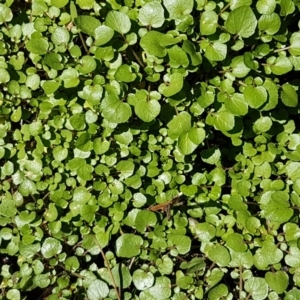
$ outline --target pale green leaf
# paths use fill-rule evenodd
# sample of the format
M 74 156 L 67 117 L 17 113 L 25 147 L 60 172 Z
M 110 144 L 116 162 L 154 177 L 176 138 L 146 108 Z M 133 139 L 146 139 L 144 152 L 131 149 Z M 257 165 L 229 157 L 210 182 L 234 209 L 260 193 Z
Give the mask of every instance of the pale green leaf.
M 117 32 L 121 34 L 125 34 L 129 32 L 131 28 L 131 23 L 129 17 L 125 14 L 121 12 L 115 11 L 109 11 L 109 12 L 106 17 L 105 21 L 105 25 L 111 28 Z
M 139 13 L 138 17 L 142 25 L 146 26 L 150 26 L 154 28 L 157 28 L 162 26 L 165 20 L 164 15 L 164 10 L 160 2 L 156 1 L 152 1 L 145 4 L 139 11 Z
M 225 27 L 228 31 L 229 33 L 234 34 L 238 34 L 239 36 L 247 38 L 254 34 L 256 28 L 257 22 L 256 18 L 252 10 L 249 6 L 241 6 L 229 13 L 229 15 L 225 23 Z

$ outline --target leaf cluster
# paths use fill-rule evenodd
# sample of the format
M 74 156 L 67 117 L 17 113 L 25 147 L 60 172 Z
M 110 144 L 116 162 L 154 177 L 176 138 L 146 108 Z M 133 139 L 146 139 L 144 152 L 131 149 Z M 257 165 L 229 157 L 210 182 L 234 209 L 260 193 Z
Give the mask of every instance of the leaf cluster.
M 296 0 L 222 0 L 218 1 L 196 0 L 107 0 L 37 0 L 29 1 L 7 0 L 0 3 L 0 257 L 0 300 L 41 299 L 57 300 L 74 299 L 145 299 L 149 300 L 220 299 L 300 299 L 300 230 L 299 226 L 300 182 L 299 70 L 300 66 L 300 2 Z

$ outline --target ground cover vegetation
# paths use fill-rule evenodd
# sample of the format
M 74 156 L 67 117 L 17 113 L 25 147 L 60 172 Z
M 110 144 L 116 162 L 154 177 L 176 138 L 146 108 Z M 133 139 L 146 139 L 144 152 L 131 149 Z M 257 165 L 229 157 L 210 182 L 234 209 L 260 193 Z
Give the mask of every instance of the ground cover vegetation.
M 300 299 L 300 235 L 299 220 L 300 188 L 299 82 L 300 59 L 300 0 L 164 0 L 160 1 L 134 0 L 58 0 L 34 1 L 3 0 L 0 4 L 0 197 L 0 300 L 36 299 L 125 299 L 158 300 L 211 299 L 276 299 L 293 300 Z

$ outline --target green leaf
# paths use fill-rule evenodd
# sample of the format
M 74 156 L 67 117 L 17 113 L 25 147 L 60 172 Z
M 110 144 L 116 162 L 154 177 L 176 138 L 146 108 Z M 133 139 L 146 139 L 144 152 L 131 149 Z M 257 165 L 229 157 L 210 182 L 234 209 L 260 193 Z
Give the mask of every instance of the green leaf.
M 144 232 L 148 226 L 150 226 L 152 227 L 156 225 L 157 221 L 157 219 L 155 213 L 151 211 L 145 210 L 141 210 L 137 215 L 135 221 L 135 226 L 138 232 Z
M 185 254 L 189 251 L 190 251 L 191 244 L 191 240 L 190 237 L 184 235 L 170 234 L 168 236 L 169 241 L 175 246 L 179 254 Z
M 205 57 L 210 60 L 213 61 L 222 61 L 226 58 L 227 52 L 227 45 L 224 44 L 219 42 L 220 41 L 217 41 L 213 43 L 208 45 L 205 50 Z
M 256 18 L 252 10 L 249 6 L 241 6 L 229 13 L 229 15 L 226 21 L 225 22 L 225 27 L 229 33 L 233 34 L 237 34 L 241 37 L 247 38 L 254 34 L 256 28 L 257 22 Z
M 251 279 L 246 280 L 246 281 L 244 286 L 246 291 L 251 294 L 251 298 L 254 300 L 262 300 L 266 298 L 268 294 L 268 286 L 264 278 L 254 277 L 249 278 Z
M 270 14 L 274 12 L 276 5 L 276 0 L 258 0 L 256 4 L 256 7 L 259 13 L 262 14 Z
M 17 209 L 16 209 L 14 201 L 9 199 L 3 199 L 0 204 L 0 215 L 7 217 L 12 217 L 16 215 Z
M 72 115 L 69 121 L 70 121 L 70 123 L 74 129 L 79 131 L 84 130 L 86 125 L 85 122 L 85 118 L 84 114 L 80 113 L 78 113 L 73 115 Z
M 183 87 L 183 78 L 182 74 L 178 73 L 175 73 L 169 76 L 169 84 L 163 83 L 159 86 L 159 92 L 163 94 L 166 97 L 170 97 L 178 93 Z
M 241 116 L 246 115 L 248 112 L 248 106 L 243 94 L 238 93 L 234 93 L 229 97 L 225 99 L 225 106 L 228 111 L 234 115 Z
M 72 88 L 78 86 L 79 82 L 80 82 L 78 76 L 79 78 L 79 74 L 77 70 L 72 68 L 68 68 L 63 71 L 60 77 L 64 82 L 64 87 L 67 88 Z
M 185 15 L 187 15 L 191 13 L 193 8 L 194 2 L 193 0 L 163 0 L 163 3 L 167 10 L 171 19 L 176 19 L 181 17 Z
M 6 83 L 10 81 L 10 76 L 6 69 L 2 68 L 0 68 L 0 83 Z
M 103 91 L 103 87 L 100 85 L 97 84 L 93 86 L 85 86 L 83 89 L 83 91 L 78 92 L 79 97 L 86 100 L 92 107 L 95 105 L 101 104 L 100 103 L 100 101 L 102 97 Z
M 180 66 L 182 66 L 186 68 L 189 64 L 189 61 L 186 52 L 183 50 L 177 45 L 174 46 L 167 50 L 170 62 L 169 63 L 172 68 L 177 68 Z
M 137 102 L 134 108 L 135 109 L 135 113 L 139 118 L 145 122 L 150 122 L 154 120 L 159 114 L 161 110 L 161 108 L 160 103 L 156 100 L 148 100 L 150 101 L 143 100 L 145 101 L 141 100 Z
M 269 117 L 262 117 L 257 120 L 256 120 L 254 124 L 254 128 L 259 132 L 267 132 L 271 127 L 273 123 L 271 118 Z
M 286 167 L 286 172 L 289 178 L 293 181 L 300 177 L 300 163 L 298 162 L 290 162 Z
M 266 199 L 266 200 L 262 202 L 261 206 L 262 210 L 262 216 L 271 221 L 277 223 L 281 224 L 286 222 L 291 218 L 293 214 L 293 210 L 290 206 L 289 200 L 289 196 L 286 192 L 278 191 L 272 194 L 270 199 Z
M 68 31 L 66 28 L 58 27 L 53 31 L 51 38 L 52 42 L 56 45 L 67 44 L 69 42 L 70 36 L 70 35 Z
M 299 268 L 300 266 L 300 252 L 299 248 L 295 246 L 291 246 L 289 249 L 289 253 L 285 256 L 285 263 L 289 266 L 293 267 L 294 268 Z
M 92 174 L 93 170 L 93 167 L 90 165 L 86 164 L 81 166 L 77 169 L 77 174 L 81 179 L 86 181 L 91 180 L 92 180 L 93 176 Z
M 230 113 L 225 111 L 223 111 L 216 113 L 214 116 L 215 123 L 214 124 L 216 128 L 222 131 L 228 131 L 232 129 L 233 129 L 235 123 L 234 116 L 234 115 Z
M 197 223 L 195 226 L 195 234 L 199 240 L 203 242 L 207 242 L 214 238 L 216 234 L 216 228 L 212 225 L 208 223 L 204 222 L 202 223 Z
M 62 161 L 66 159 L 68 155 L 68 149 L 62 147 L 62 146 L 59 145 L 55 147 L 53 151 L 53 155 L 54 159 L 58 161 Z
M 133 82 L 136 78 L 136 76 L 132 71 L 131 67 L 130 66 L 126 64 L 122 64 L 117 70 L 115 74 L 115 76 L 116 80 L 129 83 L 129 82 Z
M 247 246 L 245 243 L 244 239 L 242 235 L 237 233 L 233 233 L 229 235 L 226 240 L 226 245 L 230 248 L 237 252 L 243 252 L 247 251 Z
M 175 38 L 169 34 L 164 34 L 160 32 L 155 31 L 151 30 L 153 31 L 148 31 L 141 39 L 140 44 L 143 49 L 150 54 L 159 57 L 163 57 L 167 55 L 166 47 L 177 43 L 181 40 L 177 38 Z
M 82 219 L 88 223 L 90 223 L 94 221 L 96 212 L 100 208 L 96 205 L 83 205 L 81 209 L 80 213 L 82 217 Z M 87 179 L 83 178 L 81 178 L 85 180 Z M 83 175 L 86 176 L 86 174 Z M 88 166 L 90 165 L 85 165 Z M 78 169 L 80 169 L 79 167 Z
M 62 250 L 62 246 L 58 240 L 54 238 L 50 237 L 49 237 L 45 239 L 42 245 L 41 250 L 42 255 L 47 259 L 48 259 L 59 254 Z
M 229 264 L 230 260 L 230 255 L 227 249 L 223 246 L 218 244 L 215 244 L 211 246 L 208 251 L 208 258 L 213 262 L 220 266 L 226 266 Z
M 35 194 L 37 190 L 36 187 L 35 183 L 32 180 L 28 179 L 24 179 L 22 183 L 21 183 L 19 187 L 19 191 L 23 196 L 27 196 L 31 194 Z
M 62 58 L 59 54 L 55 53 L 47 53 L 45 56 L 44 60 L 43 62 L 50 67 L 56 70 L 62 70 L 64 68 L 62 62 L 61 64 Z
M 281 8 L 280 13 L 281 16 L 286 16 L 293 13 L 295 9 L 295 5 L 293 1 L 291 0 L 287 0 L 285 1 L 281 1 L 280 4 Z
M 25 45 L 28 51 L 33 53 L 36 54 L 42 55 L 47 53 L 49 46 L 48 42 L 46 39 L 42 38 L 31 38 L 30 40 L 26 42 L 26 45 Z
M 261 16 L 258 22 L 258 27 L 260 31 L 264 31 L 265 32 L 269 35 L 273 35 L 279 31 L 281 25 L 281 21 L 279 15 L 275 13 L 270 14 Z
M 116 250 L 117 256 L 122 257 L 130 258 L 139 255 L 140 251 L 140 248 L 143 243 L 143 239 L 139 236 L 132 234 L 123 234 L 117 239 L 116 244 Z
M 88 35 L 93 36 L 95 35 L 95 31 L 101 24 L 99 20 L 92 16 L 87 15 L 83 15 L 75 18 L 74 21 L 77 27 L 83 32 Z
M 67 271 L 74 272 L 79 269 L 80 265 L 78 258 L 75 256 L 72 256 L 68 257 L 65 261 L 65 266 Z
M 251 86 L 247 86 L 244 90 L 244 95 L 245 99 L 251 108 L 252 108 L 256 109 L 261 107 L 267 100 L 268 96 L 267 92 L 265 88 L 261 86 L 255 87 Z
M 21 295 L 19 290 L 15 289 L 12 289 L 8 290 L 8 291 L 6 295 L 6 298 L 10 300 L 19 300 L 21 299 Z
M 161 4 L 157 1 L 152 1 L 154 2 L 149 2 L 144 5 L 139 11 L 139 13 L 138 17 L 141 24 L 145 26 L 149 26 L 155 28 L 161 27 L 163 24 L 165 20 L 164 15 L 164 10 Z
M 270 67 L 273 74 L 277 75 L 281 75 L 285 74 L 289 72 L 293 69 L 293 66 L 289 59 L 290 58 L 284 57 L 278 57 L 277 59 L 276 57 L 275 63 L 268 66 Z
M 187 132 L 191 127 L 191 116 L 189 113 L 185 112 L 181 112 L 181 113 L 174 117 L 167 125 L 169 129 L 168 130 L 168 135 L 170 138 L 175 140 L 176 139 L 182 134 Z
M 205 138 L 206 134 L 204 129 L 200 128 L 191 128 L 189 131 L 180 135 L 178 141 L 178 147 L 181 153 L 185 155 L 187 155 L 193 153 L 196 149 L 203 141 Z
M 121 12 L 115 11 L 109 11 L 109 12 L 106 17 L 105 21 L 105 25 L 111 28 L 115 31 L 121 34 L 125 34 L 129 32 L 131 28 L 131 23 L 129 17 L 125 14 Z
M 19 105 L 19 107 L 12 112 L 14 113 L 12 113 L 10 118 L 12 122 L 19 122 L 22 116 L 22 109 Z
M 122 177 L 122 178 L 126 178 L 131 176 L 132 174 L 133 176 L 135 166 L 133 162 L 134 161 L 128 160 L 122 160 L 118 162 L 116 166 L 116 170 L 121 173 Z
M 1 4 L 0 5 L 0 24 L 2 24 L 6 22 L 10 22 L 12 20 L 13 16 L 13 14 L 11 10 L 7 5 Z
M 291 55 L 298 56 L 300 55 L 300 33 L 298 32 L 294 32 L 296 33 L 293 33 L 290 39 L 290 46 L 288 51 L 289 51 Z
M 81 63 L 78 69 L 79 72 L 83 74 L 87 74 L 92 72 L 96 69 L 97 65 L 97 64 L 94 58 L 88 55 L 86 55 L 81 58 L 80 63 Z
M 135 286 L 138 290 L 143 291 L 141 290 L 146 290 L 153 286 L 155 279 L 152 273 L 144 271 L 144 270 L 139 269 L 134 271 L 132 279 Z
M 218 26 L 218 16 L 216 12 L 215 11 L 207 10 L 202 13 L 200 20 L 200 31 L 202 35 L 211 35 L 215 33 Z
M 152 287 L 148 289 L 150 296 L 152 296 L 154 299 L 161 300 L 169 299 L 170 295 L 171 297 L 171 292 L 170 285 L 171 287 L 171 282 L 169 278 L 164 276 L 160 276 L 162 277 L 156 277 L 155 283 Z
M 250 52 L 245 52 L 243 57 L 245 65 L 249 68 L 255 70 L 257 70 L 259 66 L 257 61 L 255 60 L 254 59 L 254 55 Z
M 293 86 L 288 83 L 286 83 L 282 85 L 281 98 L 282 101 L 286 106 L 291 107 L 296 107 L 298 104 L 298 96 L 296 91 Z
M 227 295 L 228 293 L 228 289 L 226 285 L 224 284 L 220 284 L 214 287 L 210 290 L 209 289 L 208 298 L 210 300 L 216 300 L 221 299 Z
M 101 25 L 95 29 L 95 43 L 94 41 L 95 46 L 101 46 L 105 44 L 111 40 L 114 35 L 114 30 L 109 27 L 105 25 Z
M 191 60 L 191 64 L 194 66 L 197 66 L 201 64 L 202 60 L 202 58 L 199 52 L 196 51 L 196 47 L 195 46 L 192 42 L 188 40 L 184 40 L 183 43 L 182 48 L 189 56 Z
M 265 275 L 265 279 L 270 288 L 276 292 L 276 293 L 281 294 L 286 291 L 287 288 L 289 283 L 289 278 L 287 274 L 285 272 L 281 271 L 276 271 L 278 272 L 267 272 Z
M 233 75 L 238 78 L 242 78 L 246 76 L 250 71 L 250 69 L 245 63 L 244 61 L 245 53 L 244 56 L 238 56 L 233 58 L 232 61 L 231 65 L 232 71 L 232 75 Z
M 212 165 L 217 164 L 221 157 L 221 152 L 219 148 L 215 146 L 212 147 L 201 151 L 201 158 L 204 162 Z
M 87 289 L 87 295 L 89 300 L 100 300 L 108 296 L 109 292 L 109 288 L 106 282 L 102 281 L 103 280 L 95 279 L 97 280 L 93 280 L 89 285 Z
M 126 103 L 120 100 L 119 97 L 113 94 L 107 94 L 101 104 L 101 109 L 103 117 L 108 121 L 112 123 L 124 123 L 128 121 L 132 114 L 130 106 Z
M 76 0 L 76 4 L 82 9 L 87 9 L 85 10 L 91 9 L 93 8 L 95 1 L 96 0 Z
M 69 0 L 51 0 L 51 4 L 56 7 L 59 8 L 60 8 L 64 7 L 68 4 Z

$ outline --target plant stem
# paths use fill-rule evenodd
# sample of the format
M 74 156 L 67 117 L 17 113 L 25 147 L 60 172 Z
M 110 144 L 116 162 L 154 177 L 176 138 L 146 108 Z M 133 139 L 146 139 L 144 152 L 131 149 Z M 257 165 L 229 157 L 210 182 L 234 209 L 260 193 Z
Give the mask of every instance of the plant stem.
M 131 48 L 130 48 L 135 58 L 141 67 L 144 68 L 145 67 L 143 63 L 138 56 L 135 51 Z
M 83 38 L 82 34 L 79 32 L 79 36 L 81 41 L 86 53 L 89 54 L 89 51 L 87 47 Z
M 239 298 L 240 300 L 242 299 L 241 296 L 242 298 L 243 283 L 242 273 L 243 269 L 242 271 L 242 266 L 239 266 L 239 274 L 240 272 L 239 276 L 240 274 L 239 281 Z
M 104 260 L 111 278 L 113 286 L 116 292 L 118 300 L 121 300 L 121 295 L 120 297 L 121 291 L 117 289 L 116 283 L 114 277 L 112 273 L 112 271 L 109 265 L 109 263 L 104 253 L 100 244 L 95 236 L 93 235 L 94 238 L 100 250 L 100 252 Z

